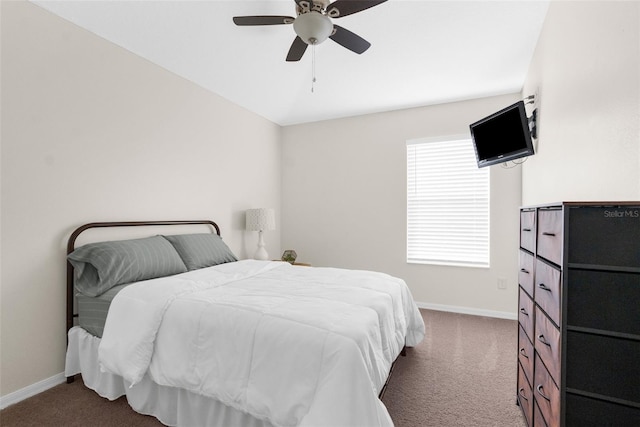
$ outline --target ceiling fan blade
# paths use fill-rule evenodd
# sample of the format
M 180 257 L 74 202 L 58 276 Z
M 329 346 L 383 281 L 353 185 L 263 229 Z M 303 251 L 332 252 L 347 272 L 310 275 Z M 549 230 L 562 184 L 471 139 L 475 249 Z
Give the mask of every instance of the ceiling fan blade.
M 236 25 L 241 26 L 248 26 L 269 25 L 292 24 L 295 18 L 288 16 L 239 16 L 237 17 L 233 17 L 233 21 Z
M 334 18 L 338 18 L 359 12 L 378 5 L 387 1 L 388 0 L 336 0 L 327 7 L 326 12 L 329 17 Z
M 329 37 L 337 43 L 350 50 L 358 54 L 361 54 L 367 50 L 371 45 L 370 43 L 361 37 L 350 31 L 344 28 L 334 24 L 335 33 Z
M 300 37 L 296 37 L 291 46 L 285 61 L 291 62 L 294 61 L 299 61 L 302 57 L 306 50 L 308 45 Z

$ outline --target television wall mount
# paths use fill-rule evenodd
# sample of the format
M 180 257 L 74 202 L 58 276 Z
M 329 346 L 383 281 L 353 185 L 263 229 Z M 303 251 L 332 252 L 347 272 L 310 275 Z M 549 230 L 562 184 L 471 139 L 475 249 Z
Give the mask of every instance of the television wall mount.
M 523 99 L 525 105 L 532 104 L 535 106 L 530 116 L 528 116 L 528 120 L 529 128 L 531 135 L 532 139 L 537 139 L 537 115 L 536 98 L 536 94 L 530 95 Z

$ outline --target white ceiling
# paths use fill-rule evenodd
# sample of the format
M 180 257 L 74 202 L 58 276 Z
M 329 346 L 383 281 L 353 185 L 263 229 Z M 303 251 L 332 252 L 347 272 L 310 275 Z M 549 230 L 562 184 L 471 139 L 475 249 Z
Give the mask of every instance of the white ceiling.
M 310 47 L 300 62 L 284 62 L 295 34 L 291 25 L 240 27 L 233 24 L 232 17 L 247 15 L 295 15 L 294 0 L 230 1 L 51 1 L 41 0 L 34 3 L 132 52 L 280 125 L 288 125 L 517 92 L 521 90 L 548 7 L 549 0 L 469 1 L 391 0 L 367 10 L 333 21 L 368 40 L 373 46 L 360 56 L 329 40 L 316 47 L 316 83 L 311 93 L 312 53 Z

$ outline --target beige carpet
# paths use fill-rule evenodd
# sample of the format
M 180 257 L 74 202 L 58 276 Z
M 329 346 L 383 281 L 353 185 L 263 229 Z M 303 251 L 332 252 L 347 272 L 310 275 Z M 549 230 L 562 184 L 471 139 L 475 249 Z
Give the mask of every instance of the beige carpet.
M 399 359 L 383 400 L 397 427 L 450 426 L 489 427 L 525 427 L 524 421 L 519 409 L 515 404 L 517 349 L 517 322 L 512 321 L 425 310 L 421 310 L 427 326 L 427 337 L 418 347 L 408 350 L 408 355 Z M 131 410 L 124 397 L 110 403 L 83 386 L 79 379 L 70 385 L 62 384 L 31 398 L 27 399 L 0 412 L 0 426 L 16 426 L 161 426 L 155 418 L 138 414 Z
M 383 400 L 397 427 L 438 426 L 509 427 L 522 427 L 526 425 L 520 409 L 516 404 L 517 351 L 517 321 L 433 311 L 421 310 L 427 329 L 426 339 L 417 347 L 408 351 L 407 357 L 401 357 L 396 364 L 393 375 Z

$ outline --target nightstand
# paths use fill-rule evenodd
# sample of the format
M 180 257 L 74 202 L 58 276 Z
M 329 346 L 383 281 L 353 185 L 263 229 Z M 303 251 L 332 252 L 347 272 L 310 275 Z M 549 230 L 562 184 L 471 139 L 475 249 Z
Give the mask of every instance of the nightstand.
M 297 266 L 311 267 L 312 265 L 308 263 L 293 262 L 292 265 Z M 273 261 L 282 262 L 289 262 L 287 261 L 277 260 L 273 260 Z
M 293 264 L 294 266 L 298 266 L 311 267 L 311 264 L 307 263 L 294 262 Z

